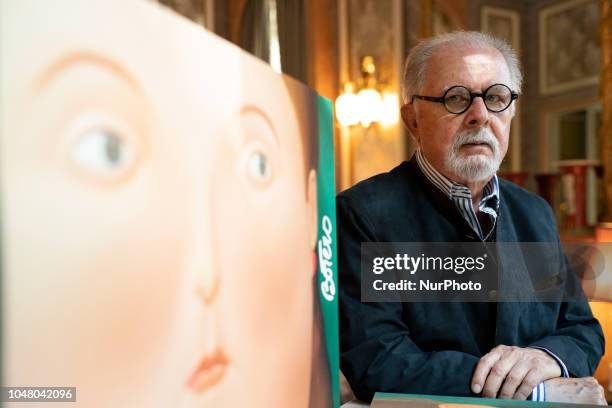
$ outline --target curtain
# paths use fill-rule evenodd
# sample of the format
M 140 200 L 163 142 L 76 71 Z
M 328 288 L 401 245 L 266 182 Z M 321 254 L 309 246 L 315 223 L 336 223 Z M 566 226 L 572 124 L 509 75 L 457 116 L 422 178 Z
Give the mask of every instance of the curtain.
M 304 0 L 275 0 L 276 2 L 278 33 L 281 58 L 282 71 L 303 82 L 307 82 L 307 74 L 306 27 L 304 13 Z
M 242 48 L 263 60 L 269 62 L 270 34 L 268 15 L 269 10 L 268 5 L 268 0 L 247 0 L 244 9 L 241 21 L 240 41 L 239 44 Z

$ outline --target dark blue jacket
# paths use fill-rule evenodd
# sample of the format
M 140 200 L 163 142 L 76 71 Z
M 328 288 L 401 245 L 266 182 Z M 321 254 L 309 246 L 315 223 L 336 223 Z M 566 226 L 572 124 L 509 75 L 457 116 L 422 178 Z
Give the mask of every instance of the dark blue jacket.
M 474 303 L 361 303 L 360 268 L 360 242 L 454 242 L 479 240 L 449 199 L 429 182 L 413 159 L 386 173 L 370 178 L 339 194 L 337 202 L 341 369 L 359 400 L 370 401 L 376 391 L 388 392 L 464 396 L 474 396 L 470 390 L 472 374 L 480 358 L 496 345 L 541 346 L 551 351 L 565 363 L 571 376 L 580 377 L 593 375 L 604 349 L 603 333 L 577 283 L 573 283 L 580 295 L 577 301 Z M 559 238 L 552 211 L 547 203 L 539 197 L 505 180 L 500 180 L 500 207 L 494 237 L 498 242 L 558 242 Z

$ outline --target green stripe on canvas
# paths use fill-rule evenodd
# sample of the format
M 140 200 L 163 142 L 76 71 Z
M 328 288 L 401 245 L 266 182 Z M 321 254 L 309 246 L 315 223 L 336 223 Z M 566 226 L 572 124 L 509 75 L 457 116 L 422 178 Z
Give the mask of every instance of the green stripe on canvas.
M 328 99 L 318 96 L 319 126 L 319 160 L 317 181 L 319 197 L 318 203 L 319 225 L 318 231 L 319 281 L 319 294 L 324 323 L 324 331 L 330 372 L 331 386 L 334 407 L 340 407 L 339 370 L 339 329 L 337 264 L 335 186 L 334 147 L 334 135 L 332 103 Z

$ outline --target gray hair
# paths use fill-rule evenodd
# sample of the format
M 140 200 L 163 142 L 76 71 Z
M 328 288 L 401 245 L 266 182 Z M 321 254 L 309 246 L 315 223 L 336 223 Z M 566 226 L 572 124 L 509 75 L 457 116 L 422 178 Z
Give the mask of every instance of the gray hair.
M 518 58 L 516 53 L 508 43 L 500 39 L 487 34 L 475 31 L 455 31 L 450 33 L 425 39 L 412 48 L 405 62 L 403 75 L 401 84 L 402 100 L 404 104 L 409 103 L 412 95 L 420 91 L 425 82 L 427 71 L 427 65 L 430 57 L 443 48 L 450 46 L 486 48 L 493 48 L 498 50 L 504 58 L 510 73 L 513 91 L 520 93 L 522 82 L 522 75 Z

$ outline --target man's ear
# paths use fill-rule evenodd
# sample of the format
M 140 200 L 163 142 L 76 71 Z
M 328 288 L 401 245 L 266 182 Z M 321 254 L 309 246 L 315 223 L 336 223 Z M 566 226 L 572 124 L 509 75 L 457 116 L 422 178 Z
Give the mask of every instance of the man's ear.
M 420 139 L 418 125 L 416 120 L 416 116 L 414 108 L 414 105 L 410 103 L 411 104 L 405 104 L 401 106 L 400 111 L 402 119 L 404 123 L 409 130 L 412 135 L 418 143 Z

